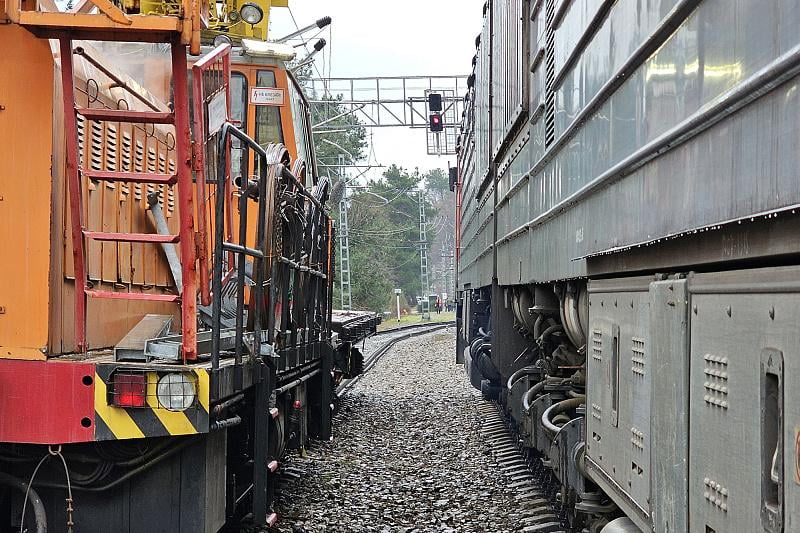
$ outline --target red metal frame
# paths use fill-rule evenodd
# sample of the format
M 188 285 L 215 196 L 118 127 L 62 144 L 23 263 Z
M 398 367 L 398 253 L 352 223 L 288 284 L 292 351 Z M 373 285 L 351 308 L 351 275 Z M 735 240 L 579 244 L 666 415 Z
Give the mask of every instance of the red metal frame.
M 98 108 L 80 108 L 76 110 L 88 120 L 103 121 L 121 122 L 145 124 L 173 124 L 174 120 L 173 113 L 165 112 L 118 110 L 114 110 Z
M 75 101 L 72 40 L 63 36 L 60 40 L 60 48 L 64 118 L 66 145 L 66 170 L 70 199 L 70 209 L 71 231 L 73 243 L 73 254 L 75 285 L 74 324 L 76 350 L 84 353 L 88 347 L 86 341 L 86 303 L 85 296 L 86 286 L 85 245 L 82 233 L 82 193 L 78 154 L 79 150 L 77 134 L 77 119 L 75 111 Z
M 184 361 L 196 361 L 197 251 L 194 238 L 194 216 L 192 186 L 191 132 L 189 118 L 187 47 L 181 44 L 178 36 L 171 43 L 173 77 L 174 113 L 161 112 L 76 108 L 72 40 L 67 36 L 61 36 L 60 42 L 66 151 L 67 174 L 75 280 L 75 341 L 78 352 L 88 351 L 86 336 L 86 297 L 146 301 L 181 303 L 182 350 Z M 94 171 L 79 168 L 79 150 L 77 134 L 77 113 L 89 120 L 153 124 L 175 124 L 177 175 Z M 100 232 L 87 230 L 83 225 L 82 176 L 93 179 L 139 183 L 177 184 L 180 229 L 178 235 Z M 85 238 L 101 241 L 150 243 L 179 243 L 182 273 L 182 298 L 176 295 L 109 291 L 88 289 L 85 259 Z
M 231 70 L 230 61 L 231 45 L 222 44 L 193 65 L 192 70 L 193 110 L 194 130 L 197 136 L 194 153 L 194 169 L 196 176 L 197 217 L 198 227 L 198 261 L 201 303 L 206 306 L 211 305 L 210 284 L 210 254 L 208 248 L 209 227 L 207 217 L 207 209 L 211 204 L 208 195 L 206 179 L 206 149 L 211 137 L 205 118 L 205 107 L 211 99 L 222 91 L 225 91 L 228 119 L 231 112 Z M 230 210 L 226 210 L 228 232 L 232 231 L 232 220 Z M 226 189 L 224 193 L 228 198 L 231 193 L 228 186 L 228 180 L 224 180 Z M 209 76 L 213 71 L 216 75 Z M 229 167 L 226 174 L 230 174 Z
M 176 140 L 178 201 L 179 205 L 180 249 L 183 288 L 182 293 L 182 354 L 185 361 L 195 361 L 197 357 L 197 252 L 194 235 L 194 213 L 192 193 L 192 163 L 191 134 L 189 118 L 189 108 L 187 48 L 177 38 L 171 45 Z
M 83 175 L 90 179 L 107 181 L 112 182 L 116 181 L 141 183 L 146 184 L 152 184 L 171 185 L 175 184 L 178 176 L 166 174 L 151 174 L 128 172 L 116 172 L 106 171 L 84 170 Z

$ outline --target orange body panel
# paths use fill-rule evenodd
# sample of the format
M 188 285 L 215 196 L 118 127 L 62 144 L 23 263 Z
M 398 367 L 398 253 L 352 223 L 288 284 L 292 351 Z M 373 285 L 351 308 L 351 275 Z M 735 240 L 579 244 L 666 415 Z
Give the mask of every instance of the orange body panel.
M 0 42 L 4 42 L 4 52 L 0 57 L 0 68 L 16 74 L 0 80 L 0 134 L 0 248 L 5 252 L 0 266 L 0 358 L 37 359 L 75 351 L 73 328 L 74 277 L 65 173 L 63 113 L 58 73 L 49 43 L 14 25 L 0 26 Z M 85 122 L 80 130 L 81 157 L 87 169 L 124 171 L 148 169 L 162 171 L 173 170 L 175 154 L 167 148 L 165 131 L 146 131 L 139 125 Z M 120 284 L 131 284 L 130 290 L 152 292 L 175 291 L 164 256 L 157 244 L 100 243 L 87 239 L 87 271 L 95 289 L 120 290 Z M 96 182 L 84 180 L 84 218 L 87 228 L 95 231 L 151 233 L 155 231 L 146 209 L 146 194 L 156 186 Z M 114 346 L 146 313 L 177 314 L 177 304 L 151 302 L 89 299 L 87 303 L 88 339 L 91 349 Z M 164 210 L 171 231 L 178 231 L 173 187 L 163 186 Z M 117 103 L 101 92 L 93 105 Z M 85 96 L 79 92 L 79 105 L 86 105 Z M 76 79 L 76 88 L 83 89 L 86 83 Z
M 4 24 L 0 29 L 0 41 L 3 45 L 0 61 L 0 71 L 14 74 L 0 77 L 0 160 L 0 247 L 3 255 L 0 267 L 0 356 L 21 359 L 44 359 L 49 337 L 49 304 L 51 209 L 52 194 L 51 179 L 53 76 L 53 60 L 48 42 L 37 38 L 18 26 Z
M 0 40 L 4 45 L 0 68 L 16 74 L 0 79 L 0 174 L 0 248 L 4 253 L 0 265 L 0 358 L 35 359 L 75 352 L 73 313 L 75 292 L 71 231 L 65 173 L 65 138 L 59 68 L 48 42 L 15 25 L 0 26 Z M 85 120 L 77 124 L 81 166 L 91 170 L 173 173 L 177 164 L 171 127 L 146 128 L 139 125 Z M 159 244 L 99 242 L 87 238 L 86 261 L 88 280 L 94 289 L 175 294 L 175 286 Z M 87 230 L 128 233 L 155 233 L 147 208 L 147 193 L 158 189 L 171 233 L 178 233 L 178 217 L 174 186 L 97 182 L 83 177 L 83 219 Z M 87 299 L 87 339 L 90 349 L 111 348 L 146 314 L 174 314 L 179 325 L 179 306 L 175 303 Z M 287 86 L 292 82 L 282 67 L 240 64 L 233 67 L 246 75 L 250 86 L 255 86 L 257 69 L 274 70 L 278 87 L 288 90 L 286 101 L 280 110 L 284 142 L 294 160 L 297 156 L 292 104 Z M 116 108 L 123 94 L 102 82 L 88 102 L 86 93 L 91 91 L 94 81 L 76 77 L 75 84 L 79 106 Z M 157 68 L 142 68 L 147 88 L 158 92 L 169 86 L 169 73 Z M 248 133 L 254 136 L 255 106 L 248 106 Z M 248 228 L 249 238 L 254 239 L 256 206 L 253 202 Z M 234 231 L 238 230 L 238 215 L 234 207 Z

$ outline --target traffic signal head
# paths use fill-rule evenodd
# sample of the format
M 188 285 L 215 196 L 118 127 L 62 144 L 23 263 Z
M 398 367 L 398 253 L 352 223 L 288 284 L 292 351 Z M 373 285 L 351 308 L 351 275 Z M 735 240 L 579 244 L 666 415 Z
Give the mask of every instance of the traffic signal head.
M 442 111 L 442 95 L 438 93 L 429 93 L 428 98 L 429 110 L 433 112 L 438 112 Z
M 430 121 L 429 123 L 431 132 L 443 132 L 443 124 L 442 117 L 439 113 L 434 113 L 430 115 Z

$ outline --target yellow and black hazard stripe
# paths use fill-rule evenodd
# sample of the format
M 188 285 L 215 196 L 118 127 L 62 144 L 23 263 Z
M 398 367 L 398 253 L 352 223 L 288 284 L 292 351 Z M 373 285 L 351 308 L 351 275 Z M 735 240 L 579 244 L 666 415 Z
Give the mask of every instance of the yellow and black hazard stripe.
M 156 392 L 158 380 L 165 372 L 146 370 L 142 371 L 146 381 L 146 407 L 136 408 L 124 408 L 112 406 L 113 373 L 121 368 L 116 365 L 96 365 L 95 393 L 95 441 L 144 438 L 150 437 L 188 435 L 209 432 L 209 405 L 210 391 L 208 371 L 203 369 L 180 370 L 194 383 L 197 396 L 193 405 L 182 411 L 172 411 L 163 407 L 159 402 Z M 124 367 L 123 371 L 130 370 Z

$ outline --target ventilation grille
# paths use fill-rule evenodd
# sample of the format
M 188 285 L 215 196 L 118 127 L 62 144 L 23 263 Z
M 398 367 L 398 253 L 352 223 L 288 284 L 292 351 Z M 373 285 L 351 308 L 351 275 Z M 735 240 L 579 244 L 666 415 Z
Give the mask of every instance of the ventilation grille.
M 134 168 L 135 172 L 142 173 L 144 170 L 144 146 L 141 141 L 137 140 L 136 143 L 136 147 L 134 157 Z M 134 196 L 135 200 L 142 200 L 142 185 L 139 183 L 134 183 Z
M 147 173 L 156 173 L 156 151 L 154 147 L 149 147 L 147 154 Z
M 153 174 L 151 173 L 156 173 L 157 166 L 157 155 L 155 147 L 148 147 L 147 156 L 147 172 Z M 155 188 L 153 184 L 148 184 L 146 188 L 148 194 L 154 192 Z
M 123 172 L 132 172 L 132 160 L 133 152 L 132 148 L 133 144 L 130 132 L 123 130 L 121 143 L 122 143 L 120 158 L 121 165 L 120 170 Z M 120 182 L 120 195 L 128 195 L 130 191 L 130 185 L 124 182 Z
M 165 215 L 169 217 L 174 213 L 175 207 L 175 190 L 174 186 L 167 186 L 167 196 L 166 205 L 167 207 Z M 173 176 L 176 172 L 176 165 L 174 160 L 170 159 L 168 163 L 168 173 Z
M 79 166 L 83 169 L 84 161 L 85 139 L 86 138 L 85 123 L 85 119 L 82 115 L 78 115 L 76 123 L 77 127 L 78 145 Z
M 646 360 L 645 355 L 645 346 L 644 339 L 637 337 L 632 337 L 632 373 L 641 377 L 645 377 L 645 364 Z
M 143 142 L 136 140 L 136 147 L 134 163 L 134 167 L 136 172 L 140 173 L 144 171 L 144 151 Z
M 106 170 L 113 172 L 117 171 L 117 127 L 112 124 L 108 124 L 106 127 Z M 111 185 L 114 183 L 107 182 Z
M 91 138 L 90 159 L 91 169 L 97 171 L 103 170 L 103 126 L 101 122 L 96 121 L 92 121 L 91 126 Z
M 125 172 L 132 172 L 132 140 L 131 136 L 129 132 L 125 131 L 122 136 L 122 165 L 121 169 Z
M 602 361 L 602 330 L 593 330 L 592 341 L 592 356 L 595 361 Z

